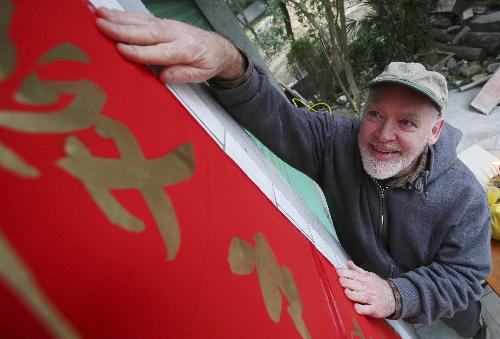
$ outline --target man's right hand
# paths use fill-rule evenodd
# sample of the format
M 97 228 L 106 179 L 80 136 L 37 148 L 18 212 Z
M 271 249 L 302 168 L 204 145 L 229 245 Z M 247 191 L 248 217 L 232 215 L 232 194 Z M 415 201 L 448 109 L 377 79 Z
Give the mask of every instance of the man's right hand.
M 206 31 L 177 21 L 157 18 L 153 16 L 100 8 L 97 11 L 98 17 L 96 23 L 100 31 L 109 38 L 116 41 L 119 53 L 129 60 L 142 64 L 160 65 L 164 67 L 159 76 L 160 80 L 164 83 L 202 82 L 211 78 L 227 80 L 235 80 L 241 77 L 245 71 L 245 62 L 241 54 L 227 39 L 216 33 Z

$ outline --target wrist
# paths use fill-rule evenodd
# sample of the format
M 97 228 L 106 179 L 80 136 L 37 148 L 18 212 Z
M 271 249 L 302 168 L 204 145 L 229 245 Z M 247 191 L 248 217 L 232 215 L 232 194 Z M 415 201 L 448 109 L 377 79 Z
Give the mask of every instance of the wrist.
M 222 63 L 220 71 L 212 78 L 216 80 L 229 81 L 234 81 L 239 79 L 243 77 L 248 67 L 248 59 L 242 55 L 242 52 L 232 44 L 229 40 L 222 36 L 220 36 L 221 42 L 221 53 L 225 58 L 224 62 Z
M 243 74 L 238 77 L 234 80 L 227 80 L 220 78 L 216 77 L 210 78 L 212 79 L 207 80 L 207 84 L 211 87 L 218 89 L 233 89 L 238 87 L 244 83 L 250 78 L 254 68 L 252 63 L 248 59 L 246 55 L 242 52 L 238 50 L 238 51 L 244 60 L 245 70 Z

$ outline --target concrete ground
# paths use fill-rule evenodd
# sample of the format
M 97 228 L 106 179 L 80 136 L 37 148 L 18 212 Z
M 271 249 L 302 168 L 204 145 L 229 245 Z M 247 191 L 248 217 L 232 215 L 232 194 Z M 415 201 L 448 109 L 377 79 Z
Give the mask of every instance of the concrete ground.
M 459 92 L 455 90 L 450 91 L 449 96 L 449 103 L 444 115 L 446 121 L 463 132 L 463 137 L 457 149 L 458 153 L 471 146 L 478 144 L 494 155 L 500 158 L 500 106 L 497 106 L 488 116 L 480 113 L 471 107 L 470 103 L 480 91 L 481 87 L 477 87 L 464 92 Z
M 500 159 L 500 107 L 498 107 L 489 115 L 484 115 L 474 110 L 469 104 L 478 93 L 481 88 L 477 88 L 464 92 L 451 91 L 449 95 L 449 104 L 444 116 L 448 122 L 462 131 L 464 135 L 458 149 L 459 152 L 473 145 L 479 145 L 492 154 Z M 484 291 L 481 301 L 483 306 L 482 313 L 485 321 L 490 330 L 491 338 L 500 338 L 500 298 L 488 285 Z M 449 339 L 462 338 L 442 322 L 439 321 L 429 326 L 416 326 L 417 333 L 421 338 L 430 339 L 441 339 L 445 338 Z

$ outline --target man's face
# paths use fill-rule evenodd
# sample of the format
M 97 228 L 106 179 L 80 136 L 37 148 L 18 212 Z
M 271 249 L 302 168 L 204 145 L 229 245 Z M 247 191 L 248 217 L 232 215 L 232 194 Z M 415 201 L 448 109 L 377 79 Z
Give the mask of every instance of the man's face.
M 438 118 L 438 111 L 432 102 L 422 94 L 406 86 L 388 83 L 376 85 L 371 91 L 364 111 L 359 138 L 359 145 L 364 169 L 369 175 L 377 179 L 385 179 L 395 176 L 399 176 L 410 172 L 426 145 L 431 145 L 437 142 L 444 122 L 442 118 Z

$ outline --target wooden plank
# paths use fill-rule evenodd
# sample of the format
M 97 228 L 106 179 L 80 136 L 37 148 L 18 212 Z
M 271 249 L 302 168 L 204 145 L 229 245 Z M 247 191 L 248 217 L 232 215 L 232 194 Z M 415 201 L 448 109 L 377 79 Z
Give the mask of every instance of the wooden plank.
M 457 57 L 462 58 L 473 61 L 476 60 L 483 61 L 486 57 L 486 50 L 481 48 L 477 48 L 462 46 L 450 45 L 442 43 L 436 42 L 431 42 L 429 47 L 435 48 L 441 51 L 455 53 Z
M 487 76 L 471 83 L 460 87 L 459 90 L 461 91 L 465 91 L 469 89 L 479 85 L 485 82 L 489 79 L 490 79 L 492 75 L 487 75 Z
M 494 290 L 498 296 L 500 292 L 500 241 L 494 240 L 492 238 L 491 243 L 492 268 L 492 271 L 490 275 L 486 280 L 489 286 Z
M 481 48 L 485 48 L 489 54 L 493 55 L 497 55 L 500 51 L 500 32 L 470 32 L 464 39 L 462 45 L 473 47 Z M 443 34 L 441 38 L 446 38 Z
M 489 114 L 500 102 L 500 67 L 485 85 L 471 103 L 471 106 L 478 110 L 480 112 L 484 114 Z
M 471 31 L 471 28 L 467 26 L 464 26 L 456 35 L 453 39 L 452 42 L 452 44 L 457 45 L 461 44 L 462 42 Z

